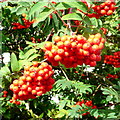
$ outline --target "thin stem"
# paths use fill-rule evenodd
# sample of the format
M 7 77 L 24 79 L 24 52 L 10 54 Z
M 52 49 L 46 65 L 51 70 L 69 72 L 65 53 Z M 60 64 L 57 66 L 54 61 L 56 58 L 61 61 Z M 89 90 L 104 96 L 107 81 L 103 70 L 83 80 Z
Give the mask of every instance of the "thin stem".
M 75 32 L 77 33 L 78 31 L 80 26 L 77 27 Z
M 102 77 L 102 76 L 95 73 L 92 73 L 93 75 L 98 76 L 98 77 L 103 79 L 105 81 L 110 85 L 114 86 L 114 84 L 104 77 Z
M 93 95 L 93 97 L 94 97 L 96 93 L 101 86 L 103 84 L 98 85 L 98 86 L 95 91 Z
M 71 28 L 71 25 L 70 20 L 67 20 L 67 24 L 69 28 L 71 34 L 72 36 L 73 32 Z
M 66 79 L 69 81 L 69 79 L 62 67 L 59 68 L 62 70 L 62 71 Z
M 69 26 L 65 23 L 64 19 L 63 21 L 57 10 L 55 10 L 56 13 L 60 19 L 63 23 L 63 25 L 68 27 Z
M 47 61 L 47 58 L 41 61 L 39 62 L 41 63 Z
M 109 107 L 115 105 L 119 105 L 120 103 L 119 101 L 118 103 L 110 104 L 105 106 L 99 107 L 96 109 L 101 109 L 105 107 Z
M 67 27 L 68 29 L 68 25 L 65 23 L 64 19 L 63 21 L 62 19 L 58 12 L 53 6 L 51 3 L 49 3 L 54 11 L 55 11 L 57 15 L 63 23 L 63 25 Z
M 53 27 L 50 33 L 47 37 L 45 41 L 45 42 L 48 41 L 53 32 L 54 28 Z
M 80 79 L 82 78 L 82 75 L 84 71 L 84 68 L 82 64 L 81 74 Z
M 71 34 L 72 36 L 73 32 L 71 26 L 71 21 L 69 20 L 67 20 L 67 24 L 69 28 Z M 70 9 L 68 14 L 72 13 L 73 8 L 70 8 Z

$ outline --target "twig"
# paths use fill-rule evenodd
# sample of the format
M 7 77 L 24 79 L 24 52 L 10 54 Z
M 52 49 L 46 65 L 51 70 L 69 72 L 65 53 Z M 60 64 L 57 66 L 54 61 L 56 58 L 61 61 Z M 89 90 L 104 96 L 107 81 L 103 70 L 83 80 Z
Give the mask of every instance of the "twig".
M 50 33 L 47 37 L 45 41 L 45 42 L 49 40 L 50 36 L 51 36 L 54 29 L 53 27 Z
M 94 98 L 95 94 L 101 86 L 103 84 L 98 85 L 98 86 L 95 91 L 93 95 Z
M 69 81 L 69 79 L 62 67 L 59 68 L 62 70 L 62 71 L 67 80 Z
M 112 103 L 105 106 L 99 107 L 97 107 L 97 109 L 101 109 L 105 107 L 109 107 L 115 105 L 119 105 L 120 103 L 119 101 L 118 103 L 116 103 L 112 104 Z
M 46 61 L 47 59 L 47 58 L 41 61 L 39 62 L 41 63 Z
M 78 31 L 80 26 L 77 27 L 75 32 L 77 33 Z
M 67 20 L 67 23 L 68 27 L 70 30 L 71 36 L 73 34 L 72 27 L 71 29 L 71 24 L 70 20 Z M 70 8 L 69 13 L 68 14 L 72 13 L 72 9 L 74 8 Z
M 53 6 L 51 3 L 49 3 L 54 11 L 55 11 L 57 15 L 63 23 L 64 26 L 67 26 L 68 29 L 68 26 L 65 22 L 65 21 L 61 19 L 61 17 L 58 12 Z
M 93 75 L 98 76 L 98 77 L 103 79 L 105 81 L 110 85 L 114 86 L 114 84 L 104 77 L 102 77 L 102 76 L 95 73 L 92 73 Z

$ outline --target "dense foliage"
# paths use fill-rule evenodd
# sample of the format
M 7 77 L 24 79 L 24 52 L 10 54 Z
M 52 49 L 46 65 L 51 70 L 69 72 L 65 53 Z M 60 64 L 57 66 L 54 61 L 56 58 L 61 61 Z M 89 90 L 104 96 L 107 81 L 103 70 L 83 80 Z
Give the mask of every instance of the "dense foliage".
M 120 1 L 108 0 L 104 2 L 94 2 L 91 0 L 69 0 L 63 0 L 59 2 L 57 0 L 51 1 L 47 0 L 35 1 L 29 0 L 29 2 L 25 1 L 5 1 L 0 2 L 2 17 L 1 15 L 2 22 L 1 26 L 2 44 L 0 48 L 1 52 L 1 60 L 0 79 L 1 77 L 0 85 L 1 91 L 2 89 L 0 100 L 1 107 L 0 112 L 3 120 L 25 120 L 36 119 L 38 118 L 47 120 L 60 119 L 81 119 L 92 120 L 96 119 L 100 120 L 104 120 L 112 118 L 115 119 L 120 119 L 120 16 Z

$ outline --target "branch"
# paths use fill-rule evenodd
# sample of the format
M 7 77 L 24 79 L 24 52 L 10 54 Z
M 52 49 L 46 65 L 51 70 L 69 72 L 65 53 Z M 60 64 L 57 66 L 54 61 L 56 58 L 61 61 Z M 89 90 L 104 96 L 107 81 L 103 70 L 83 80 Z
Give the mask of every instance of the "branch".
M 97 109 L 101 109 L 105 107 L 109 107 L 115 105 L 119 105 L 120 103 L 119 101 L 118 103 L 116 103 L 112 104 L 112 103 L 105 106 L 105 105 L 101 107 L 97 107 Z
M 50 33 L 47 37 L 45 41 L 45 42 L 49 40 L 50 36 L 51 36 L 54 29 L 53 27 Z
M 71 34 L 72 36 L 73 32 L 71 27 L 71 23 L 70 20 L 67 20 L 67 24 Z M 70 8 L 69 13 L 68 14 L 72 13 L 72 9 L 74 8 Z
M 98 85 L 98 86 L 93 94 L 93 96 L 94 98 L 95 94 L 101 86 L 103 84 Z
M 103 79 L 105 81 L 110 85 L 114 86 L 114 84 L 107 79 L 108 78 L 102 77 L 102 76 L 95 73 L 92 73 L 93 75 L 98 76 L 98 77 Z
M 62 71 L 66 79 L 69 81 L 69 79 L 62 67 L 59 68 L 62 70 Z
M 58 12 L 53 6 L 50 2 L 49 3 L 54 11 L 55 11 L 57 15 L 63 23 L 63 25 L 67 27 L 68 29 L 68 26 L 65 22 L 65 21 L 61 19 L 61 17 Z
M 39 62 L 41 63 L 47 61 L 47 58 L 41 61 Z

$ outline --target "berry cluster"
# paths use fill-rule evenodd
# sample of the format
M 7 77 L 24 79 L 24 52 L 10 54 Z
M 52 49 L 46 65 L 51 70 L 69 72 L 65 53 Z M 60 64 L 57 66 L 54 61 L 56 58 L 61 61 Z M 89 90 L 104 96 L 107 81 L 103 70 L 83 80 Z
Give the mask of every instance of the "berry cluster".
M 14 91 L 13 92 L 13 96 L 11 100 L 10 101 L 14 103 L 15 103 L 17 99 L 21 100 L 25 100 L 32 99 L 36 98 L 36 96 L 42 96 L 40 95 L 44 94 L 52 89 L 52 85 L 53 85 L 55 81 L 51 76 L 52 76 L 54 72 L 53 73 L 52 67 L 45 62 L 42 62 L 39 66 L 38 62 L 36 62 L 34 61 L 32 65 L 33 66 L 25 66 L 24 71 L 24 72 L 23 76 L 19 77 L 19 79 L 13 81 L 13 82 L 10 86 L 10 90 Z
M 100 5 L 95 5 L 92 7 L 93 9 L 97 14 L 96 15 L 101 16 L 108 15 L 106 16 L 112 15 L 115 9 L 116 9 L 115 4 L 116 6 L 115 2 L 111 1 L 112 0 L 108 0 L 106 1 Z
M 113 80 L 119 78 L 119 76 L 115 74 L 116 75 L 109 74 L 105 77 L 108 78 L 109 78 Z
M 7 93 L 9 93 L 7 91 L 3 91 L 3 97 L 7 97 Z
M 116 52 L 115 51 L 114 55 L 105 55 L 104 63 L 113 65 L 113 66 L 118 68 L 119 66 L 120 68 L 120 51 Z
M 34 22 L 34 20 L 30 21 L 24 18 L 22 18 L 23 22 L 23 25 L 20 23 L 15 22 L 11 24 L 15 27 L 12 27 L 12 29 L 15 29 L 13 30 L 18 29 L 25 29 L 30 27 Z
M 81 101 L 79 101 L 75 104 L 78 105 L 82 106 L 82 104 L 83 104 L 88 107 L 92 107 L 90 108 L 95 109 L 98 107 L 94 105 L 93 104 L 91 100 L 85 100 L 87 101 L 83 100 Z M 89 112 L 85 112 L 87 113 L 83 113 L 82 116 L 84 116 L 90 114 Z M 84 111 L 84 110 L 83 109 L 83 111 Z
M 54 66 L 58 66 L 60 62 L 62 64 L 67 68 L 74 68 L 78 66 L 76 65 L 83 65 L 83 63 L 87 65 L 94 66 L 96 66 L 96 61 L 100 61 L 101 60 L 101 56 L 100 55 L 101 51 L 104 47 L 104 45 L 105 39 L 103 38 L 102 37 L 100 33 L 97 33 L 97 34 L 89 36 L 88 40 L 84 37 L 81 35 L 71 35 L 73 36 L 66 35 L 61 37 L 57 36 L 54 39 L 54 44 L 51 42 L 47 42 L 44 47 L 45 54 L 45 58 Z
M 107 15 L 107 16 L 112 15 L 115 10 L 117 7 L 115 7 L 116 3 L 112 0 L 108 0 L 99 5 L 93 5 L 92 8 L 94 12 L 95 13 L 85 13 L 79 9 L 78 10 L 83 13 L 87 15 L 87 16 L 91 18 L 94 17 L 98 19 L 102 16 Z M 85 4 L 88 8 L 89 9 L 90 9 L 87 4 L 88 3 L 84 2 L 82 3 L 86 3 Z

